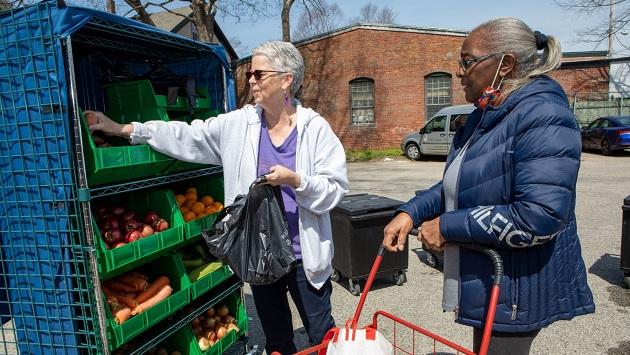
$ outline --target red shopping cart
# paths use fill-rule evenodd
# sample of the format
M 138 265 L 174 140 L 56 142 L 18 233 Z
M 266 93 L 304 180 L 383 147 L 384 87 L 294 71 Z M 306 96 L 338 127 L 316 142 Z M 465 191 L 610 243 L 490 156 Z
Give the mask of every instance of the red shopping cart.
M 393 353 L 408 354 L 414 354 L 418 351 L 427 354 L 426 349 L 416 351 L 416 345 L 420 343 L 427 344 L 432 344 L 432 352 L 437 355 L 437 347 L 443 347 L 457 351 L 457 354 L 483 355 L 487 354 L 500 288 L 499 284 L 503 273 L 503 266 L 501 258 L 495 250 L 479 245 L 474 244 L 458 243 L 459 246 L 485 254 L 491 259 L 494 269 L 494 281 L 489 300 L 480 349 L 478 354 L 454 342 L 448 340 L 432 332 L 382 310 L 378 310 L 373 314 L 372 323 L 363 328 L 375 331 L 379 330 L 379 320 L 383 318 L 388 319 L 394 325 L 390 330 L 390 341 L 393 347 Z M 366 298 L 379 267 L 383 256 L 384 249 L 381 245 L 353 317 L 345 324 L 345 329 L 356 330 L 358 321 Z M 296 353 L 295 355 L 317 354 L 322 355 L 326 354 L 330 341 L 337 340 L 327 336 L 324 341 L 320 344 Z M 403 330 L 411 334 L 406 336 L 408 345 L 412 345 L 410 350 L 402 346 L 398 340 L 402 338 L 397 335 Z M 338 329 L 332 329 L 329 334 L 338 333 Z M 422 343 L 417 337 L 423 338 Z

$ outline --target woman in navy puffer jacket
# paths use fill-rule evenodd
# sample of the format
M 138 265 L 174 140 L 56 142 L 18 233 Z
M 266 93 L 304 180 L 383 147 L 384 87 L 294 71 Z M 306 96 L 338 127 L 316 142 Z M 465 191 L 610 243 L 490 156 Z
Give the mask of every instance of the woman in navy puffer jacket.
M 505 269 L 489 351 L 493 354 L 528 354 L 533 340 L 540 329 L 556 321 L 594 312 L 593 298 L 587 283 L 575 219 L 575 192 L 581 152 L 580 132 L 562 88 L 545 74 L 560 66 L 561 47 L 553 37 L 534 32 L 519 19 L 499 18 L 485 23 L 474 29 L 462 44 L 459 75 L 467 100 L 478 106 L 455 136 L 442 181 L 400 207 L 395 218 L 385 229 L 384 245 L 389 251 L 401 250 L 412 227 L 421 224 L 420 240 L 427 246 L 445 252 L 443 308 L 457 313 L 457 322 L 474 327 L 474 348 L 478 352 L 492 279 L 492 266 L 485 256 L 447 244 L 452 241 L 483 244 L 498 250 L 502 257 Z

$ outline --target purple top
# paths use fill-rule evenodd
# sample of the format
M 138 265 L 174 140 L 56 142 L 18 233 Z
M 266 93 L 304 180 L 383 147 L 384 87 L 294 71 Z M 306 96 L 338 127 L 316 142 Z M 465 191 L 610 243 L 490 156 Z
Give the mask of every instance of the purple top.
M 269 135 L 265 119 L 261 119 L 261 130 L 259 146 L 258 165 L 258 176 L 264 175 L 268 173 L 271 166 L 277 165 L 281 165 L 291 170 L 296 171 L 297 128 L 294 128 L 284 142 L 279 146 L 274 146 Z M 301 250 L 299 236 L 298 223 L 299 215 L 295 192 L 292 187 L 285 185 L 281 185 L 281 191 L 287 219 L 289 232 L 293 245 L 293 249 L 296 259 L 301 259 Z

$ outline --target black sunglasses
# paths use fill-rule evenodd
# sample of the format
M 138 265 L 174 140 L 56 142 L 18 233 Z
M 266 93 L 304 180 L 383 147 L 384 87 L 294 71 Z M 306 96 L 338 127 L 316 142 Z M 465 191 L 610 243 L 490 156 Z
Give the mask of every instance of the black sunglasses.
M 288 73 L 284 71 L 264 70 L 255 70 L 253 71 L 248 71 L 244 74 L 246 74 L 246 79 L 249 81 L 252 76 L 256 79 L 254 80 L 259 80 L 262 78 L 262 74 L 265 73 Z
M 458 62 L 460 66 L 463 70 L 464 72 L 468 70 L 469 68 L 475 64 L 483 61 L 495 56 L 502 54 L 504 54 L 500 52 L 496 52 L 498 53 L 493 53 L 483 56 L 478 57 L 474 57 L 469 59 L 462 58 L 458 60 Z

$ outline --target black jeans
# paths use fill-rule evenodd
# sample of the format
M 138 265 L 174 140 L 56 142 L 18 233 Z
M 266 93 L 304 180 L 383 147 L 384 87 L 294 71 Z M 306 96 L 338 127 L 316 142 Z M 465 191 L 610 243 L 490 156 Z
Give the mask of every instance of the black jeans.
M 535 330 L 535 331 L 520 333 L 492 332 L 489 344 L 488 355 L 528 355 L 530 351 L 531 345 L 534 339 L 538 334 L 540 330 Z M 475 353 L 479 351 L 481 344 L 483 333 L 483 329 L 478 328 L 474 328 L 474 345 L 473 350 Z
M 267 354 L 277 351 L 283 354 L 294 354 L 297 350 L 293 340 L 293 330 L 292 317 L 288 302 L 287 291 L 288 290 L 298 310 L 301 319 L 308 334 L 311 345 L 319 344 L 328 330 L 335 326 L 334 320 L 331 314 L 331 304 L 330 299 L 332 291 L 332 285 L 330 279 L 318 290 L 308 283 L 302 264 L 298 263 L 293 271 L 275 283 L 268 285 L 251 285 L 253 295 L 258 315 L 261 321 L 266 340 L 266 350 Z

